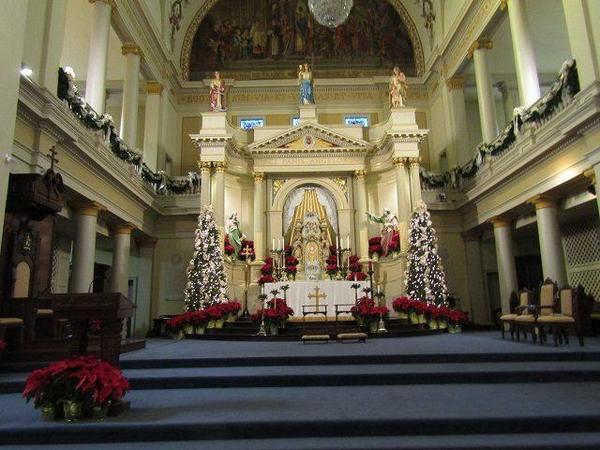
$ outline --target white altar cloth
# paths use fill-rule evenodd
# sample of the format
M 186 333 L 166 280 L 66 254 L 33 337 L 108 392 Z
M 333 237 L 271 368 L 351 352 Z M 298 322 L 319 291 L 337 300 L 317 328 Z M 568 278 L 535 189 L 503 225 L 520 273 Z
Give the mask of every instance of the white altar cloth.
M 319 300 L 319 305 L 327 305 L 327 316 L 332 318 L 335 317 L 335 304 L 352 304 L 355 302 L 354 291 L 350 286 L 356 282 L 352 281 L 318 280 L 311 281 L 294 281 L 270 283 L 265 284 L 265 292 L 270 300 L 272 297 L 271 291 L 278 288 L 280 291 L 277 296 L 283 298 L 283 292 L 280 289 L 282 285 L 288 284 L 289 288 L 286 295 L 287 299 L 287 304 L 293 309 L 295 318 L 302 318 L 302 305 L 316 305 L 316 299 L 307 297 L 315 292 L 315 287 L 318 287 L 320 292 L 327 296 Z M 364 295 L 362 289 L 368 286 L 368 281 L 357 281 L 361 286 L 358 290 L 358 298 Z M 340 317 L 350 317 L 349 313 L 344 314 L 340 314 Z

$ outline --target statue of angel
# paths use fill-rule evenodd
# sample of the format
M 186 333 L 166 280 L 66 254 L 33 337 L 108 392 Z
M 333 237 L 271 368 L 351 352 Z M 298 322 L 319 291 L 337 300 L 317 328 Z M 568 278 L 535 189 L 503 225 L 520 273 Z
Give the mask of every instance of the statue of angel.
M 389 103 L 391 108 L 401 107 L 405 107 L 405 101 L 407 93 L 407 84 L 405 75 L 398 66 L 394 66 L 393 73 L 390 79 L 389 88 Z
M 387 256 L 389 250 L 389 246 L 391 242 L 395 232 L 397 232 L 399 223 L 396 215 L 393 215 L 389 209 L 385 208 L 381 216 L 376 216 L 368 212 L 366 213 L 369 220 L 373 222 L 378 223 L 383 225 L 381 233 L 381 244 L 383 252 L 383 256 Z

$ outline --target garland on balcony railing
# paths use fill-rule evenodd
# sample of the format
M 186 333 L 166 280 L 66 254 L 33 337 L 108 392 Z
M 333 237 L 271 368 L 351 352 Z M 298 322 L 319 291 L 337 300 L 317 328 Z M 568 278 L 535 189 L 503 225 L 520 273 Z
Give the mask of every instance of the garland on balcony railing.
M 142 160 L 142 155 L 130 149 L 115 131 L 115 127 L 112 117 L 107 113 L 97 114 L 93 109 L 78 92 L 77 87 L 74 83 L 75 75 L 72 69 L 59 67 L 57 95 L 59 99 L 65 101 L 75 116 L 88 128 L 100 133 L 107 143 L 112 152 L 120 159 L 134 166 L 142 179 L 153 187 L 157 194 L 186 194 L 199 192 L 200 182 L 200 175 L 196 172 L 188 172 L 187 176 L 176 179 L 168 175 L 163 171 L 153 172 Z
M 454 167 L 449 172 L 441 173 L 433 173 L 421 169 L 421 180 L 424 185 L 433 188 L 442 187 L 450 183 L 456 188 L 460 180 L 466 180 L 475 176 L 487 157 L 492 157 L 498 155 L 510 147 L 516 140 L 517 136 L 525 124 L 538 123 L 551 116 L 559 107 L 579 93 L 580 87 L 575 59 L 564 62 L 557 77 L 548 92 L 528 108 L 515 108 L 513 120 L 504 127 L 496 138 L 490 143 L 481 143 L 476 147 L 476 151 L 471 160 L 461 167 Z

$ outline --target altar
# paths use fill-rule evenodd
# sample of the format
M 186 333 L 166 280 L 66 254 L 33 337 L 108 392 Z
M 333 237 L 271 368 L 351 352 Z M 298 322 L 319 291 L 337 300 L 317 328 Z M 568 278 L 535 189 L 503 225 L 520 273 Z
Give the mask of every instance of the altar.
M 359 298 L 364 295 L 363 288 L 368 286 L 368 281 L 357 282 L 351 281 L 319 280 L 312 281 L 300 281 L 265 283 L 265 291 L 269 299 L 272 298 L 271 291 L 278 289 L 280 293 L 276 296 L 283 297 L 281 286 L 285 285 L 289 285 L 286 295 L 287 299 L 287 304 L 293 309 L 295 319 L 303 319 L 302 309 L 302 305 L 312 305 L 327 306 L 327 315 L 330 319 L 335 317 L 335 304 L 353 304 L 355 301 L 355 291 L 350 287 L 355 283 L 359 284 L 358 295 Z M 352 316 L 348 313 L 344 313 L 339 316 L 347 318 Z

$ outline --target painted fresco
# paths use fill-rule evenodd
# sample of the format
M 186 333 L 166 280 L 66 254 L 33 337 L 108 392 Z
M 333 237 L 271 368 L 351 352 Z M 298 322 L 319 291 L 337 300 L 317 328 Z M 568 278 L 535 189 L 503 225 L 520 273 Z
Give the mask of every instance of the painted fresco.
M 308 9 L 306 0 L 222 0 L 214 6 L 203 20 L 194 39 L 190 59 L 190 80 L 196 80 L 212 77 L 211 71 L 220 70 L 228 77 L 240 78 L 241 73 L 252 72 L 251 76 L 241 78 L 257 78 L 296 77 L 298 64 L 305 61 L 311 63 L 317 77 L 338 76 L 349 68 L 363 74 L 388 73 L 393 65 L 399 65 L 408 76 L 415 75 L 415 63 L 413 46 L 405 26 L 397 12 L 388 2 L 380 0 L 355 0 L 353 9 L 348 20 L 334 31 L 317 23 Z

